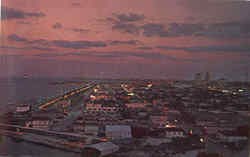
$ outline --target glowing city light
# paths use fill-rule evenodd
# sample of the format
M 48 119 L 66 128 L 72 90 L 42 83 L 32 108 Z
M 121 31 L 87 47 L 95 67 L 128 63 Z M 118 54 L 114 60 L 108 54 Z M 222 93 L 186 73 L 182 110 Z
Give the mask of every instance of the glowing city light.
M 168 124 L 164 126 L 166 127 L 164 128 L 177 128 L 175 127 L 177 126 Z
M 192 136 L 193 132 L 191 129 L 189 132 Z
M 150 88 L 152 87 L 152 84 L 148 84 L 147 87 Z
M 129 96 L 134 96 L 134 93 L 128 93 Z
M 204 139 L 202 138 L 200 138 L 200 142 L 204 142 Z

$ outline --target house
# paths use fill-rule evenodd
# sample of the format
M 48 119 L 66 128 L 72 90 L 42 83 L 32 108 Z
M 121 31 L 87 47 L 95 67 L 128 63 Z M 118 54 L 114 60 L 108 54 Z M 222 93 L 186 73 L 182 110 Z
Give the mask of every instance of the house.
M 96 111 L 101 111 L 102 106 L 100 105 L 102 104 L 97 104 L 89 103 L 91 104 L 86 104 L 86 106 L 85 110 L 89 112 Z
M 30 111 L 31 109 L 30 105 L 20 105 L 22 106 L 17 106 L 16 109 L 16 113 L 26 113 Z
M 119 146 L 116 145 L 111 142 L 102 142 L 100 143 L 89 145 L 86 146 L 81 153 L 81 156 L 84 157 L 100 157 L 108 155 L 113 153 L 119 150 Z
M 165 130 L 165 136 L 168 138 L 179 138 L 177 137 L 181 138 L 185 137 L 185 133 L 183 129 L 179 128 L 171 127 L 163 129 Z
M 115 105 L 107 105 L 97 104 L 89 103 L 91 104 L 87 104 L 86 107 L 86 112 L 95 113 L 99 113 L 97 112 L 101 113 L 99 112 L 106 113 L 114 113 L 118 111 L 119 110 L 121 109 Z
M 32 117 L 32 119 L 26 122 L 25 126 L 28 127 L 36 128 L 39 129 L 43 129 L 48 130 L 50 125 L 52 124 L 52 122 L 50 118 L 46 117 Z
M 132 134 L 131 127 L 128 125 L 106 125 L 105 128 L 105 134 L 107 138 L 113 139 L 117 139 L 132 138 Z

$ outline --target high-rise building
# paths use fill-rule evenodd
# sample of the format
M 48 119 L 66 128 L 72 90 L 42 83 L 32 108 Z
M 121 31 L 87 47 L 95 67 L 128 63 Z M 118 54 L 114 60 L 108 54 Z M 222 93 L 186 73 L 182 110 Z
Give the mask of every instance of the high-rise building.
M 195 76 L 195 82 L 197 83 L 201 82 L 202 78 L 202 73 L 196 73 Z
M 211 78 L 210 73 L 208 72 L 206 72 L 205 79 L 206 82 L 209 82 Z
M 194 79 L 193 85 L 196 86 L 200 86 L 202 83 L 202 73 L 196 73 Z

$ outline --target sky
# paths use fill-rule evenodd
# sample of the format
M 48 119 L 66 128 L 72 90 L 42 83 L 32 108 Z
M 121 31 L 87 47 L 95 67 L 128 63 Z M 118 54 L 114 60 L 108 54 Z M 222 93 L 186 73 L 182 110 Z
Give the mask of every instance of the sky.
M 137 78 L 192 79 L 197 72 L 210 72 L 213 79 L 226 78 L 232 80 L 244 80 L 247 72 L 250 71 L 250 2 L 239 0 L 137 0 L 130 1 L 120 0 L 7 0 L 2 0 L 1 16 L 0 77 L 11 76 L 22 76 L 26 74 L 36 77 L 86 77 L 109 78 Z

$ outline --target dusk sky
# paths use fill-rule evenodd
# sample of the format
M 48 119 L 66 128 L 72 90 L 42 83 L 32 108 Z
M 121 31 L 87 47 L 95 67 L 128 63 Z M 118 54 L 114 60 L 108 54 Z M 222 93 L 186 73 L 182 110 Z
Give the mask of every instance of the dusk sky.
M 1 38 L 0 53 L 1 57 L 0 66 L 0 77 L 30 75 L 34 77 L 73 77 L 82 76 L 86 77 L 135 78 L 169 78 L 188 79 L 192 78 L 196 72 L 204 72 L 209 71 L 214 79 L 223 77 L 233 80 L 245 80 L 246 70 L 250 71 L 250 2 L 237 0 L 112 0 L 2 0 L 1 17 Z

